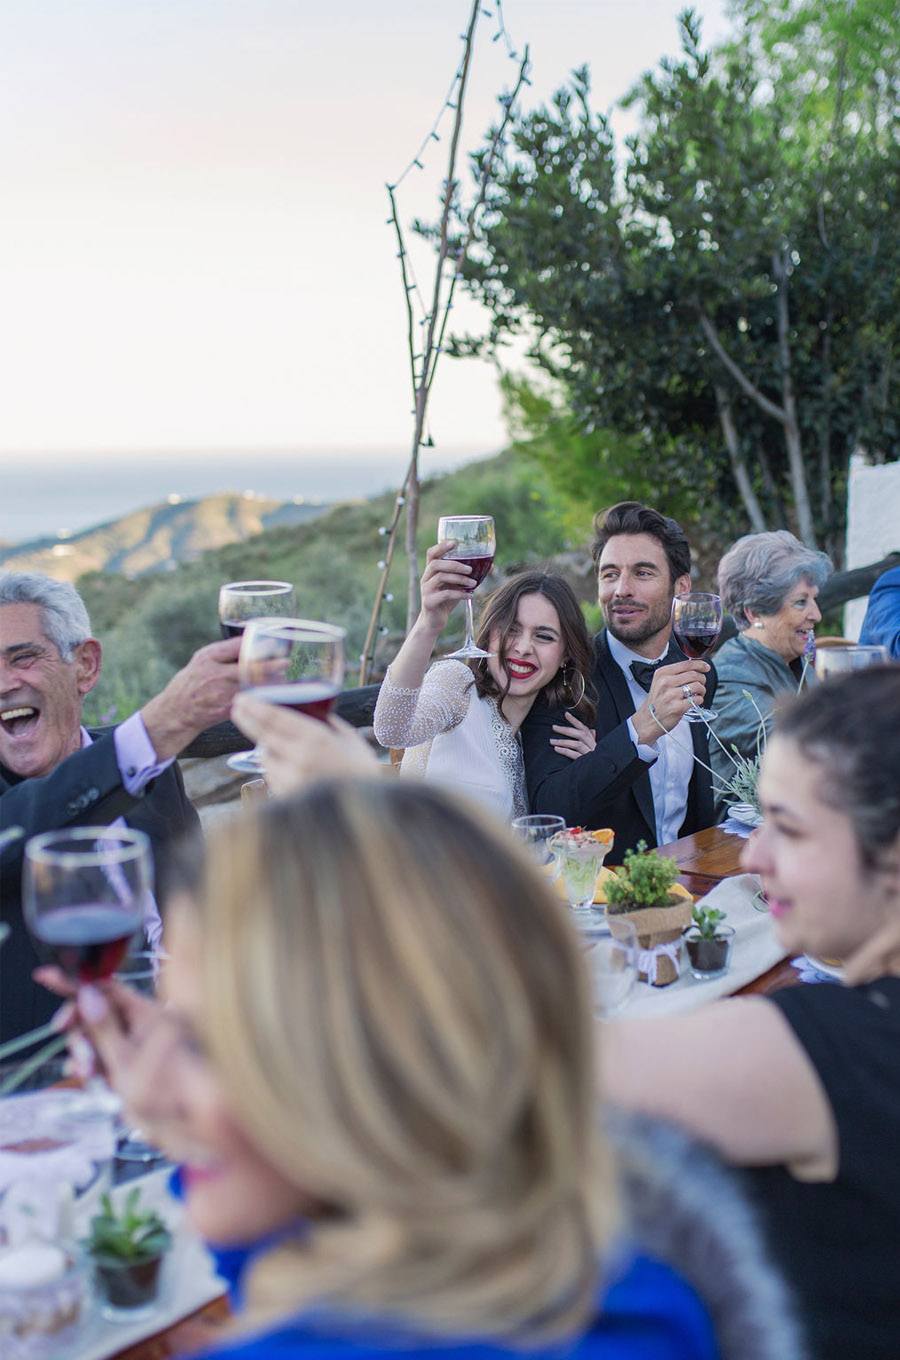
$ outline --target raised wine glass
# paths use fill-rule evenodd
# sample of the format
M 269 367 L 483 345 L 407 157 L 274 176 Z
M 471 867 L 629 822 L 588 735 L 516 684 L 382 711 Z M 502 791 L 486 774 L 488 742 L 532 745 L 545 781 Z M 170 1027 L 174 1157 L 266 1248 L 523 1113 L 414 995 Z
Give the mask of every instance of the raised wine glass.
M 721 598 L 716 594 L 705 592 L 688 592 L 674 596 L 672 610 L 672 623 L 675 640 L 688 658 L 692 660 L 704 659 L 713 650 L 722 628 L 723 610 Z M 688 722 L 710 722 L 718 716 L 713 709 L 701 708 L 692 698 L 691 705 L 684 716 Z
M 466 635 L 463 647 L 450 654 L 449 659 L 477 659 L 489 657 L 490 653 L 479 648 L 475 643 L 472 604 L 472 593 L 487 575 L 493 564 L 496 548 L 495 528 L 493 518 L 489 516 L 447 516 L 440 518 L 438 528 L 438 541 L 454 540 L 455 547 L 447 554 L 448 558 L 467 562 L 471 569 L 468 586 L 470 593 L 466 599 Z
M 25 923 L 47 959 L 61 967 L 74 982 L 91 983 L 108 978 L 121 965 L 132 939 L 141 932 L 146 912 L 151 900 L 153 874 L 149 839 L 142 831 L 124 827 L 78 827 L 46 832 L 29 839 L 25 848 L 22 897 Z
M 325 721 L 343 686 L 345 629 L 330 624 L 308 620 L 277 618 L 257 618 L 249 622 L 243 635 L 239 659 L 239 677 L 242 688 L 261 701 L 286 706 L 297 712 Z M 227 763 L 232 769 L 255 774 L 264 773 L 260 750 L 230 757 Z
M 274 616 L 291 617 L 295 613 L 297 605 L 293 586 L 287 582 L 266 580 L 227 583 L 220 588 L 218 609 L 220 626 L 223 639 L 242 634 L 250 618 Z

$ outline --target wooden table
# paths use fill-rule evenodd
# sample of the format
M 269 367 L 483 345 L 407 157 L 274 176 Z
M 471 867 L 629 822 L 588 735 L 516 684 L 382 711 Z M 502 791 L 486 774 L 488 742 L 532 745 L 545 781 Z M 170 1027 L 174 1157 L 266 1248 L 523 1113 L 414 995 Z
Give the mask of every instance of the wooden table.
M 722 879 L 741 872 L 740 855 L 745 842 L 737 836 L 729 835 L 715 827 L 681 839 L 660 849 L 660 853 L 675 860 L 681 870 L 679 880 L 696 896 L 705 895 Z M 114 1360 L 169 1360 L 190 1350 L 214 1346 L 228 1314 L 227 1301 L 221 1297 L 171 1328 L 119 1353 Z M 741 989 L 738 994 L 764 994 L 797 981 L 797 974 L 786 959 Z

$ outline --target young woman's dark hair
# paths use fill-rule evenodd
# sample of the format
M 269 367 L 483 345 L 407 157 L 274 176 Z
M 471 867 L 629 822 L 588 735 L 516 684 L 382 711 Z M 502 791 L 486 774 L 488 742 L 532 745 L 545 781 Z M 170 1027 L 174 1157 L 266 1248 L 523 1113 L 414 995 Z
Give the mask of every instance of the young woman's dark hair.
M 821 797 L 831 806 L 846 814 L 853 824 L 864 868 L 877 869 L 885 851 L 894 845 L 900 832 L 900 667 L 889 665 L 854 671 L 840 679 L 831 679 L 777 709 L 776 736 L 791 740 L 801 749 L 804 758 L 817 765 L 821 773 Z
M 594 564 L 598 565 L 602 553 L 608 541 L 615 536 L 646 534 L 656 539 L 664 550 L 669 566 L 672 585 L 678 577 L 690 574 L 691 566 L 690 548 L 685 533 L 677 521 L 636 501 L 623 501 L 604 511 L 598 511 L 594 518 L 594 538 L 591 551 Z
M 580 606 L 570 586 L 560 575 L 533 569 L 514 575 L 487 598 L 480 617 L 477 636 L 478 645 L 488 651 L 491 632 L 499 632 L 499 650 L 501 659 L 507 655 L 510 631 L 516 621 L 519 601 L 528 594 L 541 594 L 553 605 L 557 613 L 565 649 L 565 661 L 557 675 L 541 693 L 551 707 L 563 706 L 573 711 L 578 718 L 589 726 L 593 725 L 596 712 L 591 681 L 593 649 Z M 496 698 L 502 711 L 502 704 L 509 691 L 509 678 L 504 688 L 500 688 L 483 661 L 473 663 L 476 691 L 482 697 Z

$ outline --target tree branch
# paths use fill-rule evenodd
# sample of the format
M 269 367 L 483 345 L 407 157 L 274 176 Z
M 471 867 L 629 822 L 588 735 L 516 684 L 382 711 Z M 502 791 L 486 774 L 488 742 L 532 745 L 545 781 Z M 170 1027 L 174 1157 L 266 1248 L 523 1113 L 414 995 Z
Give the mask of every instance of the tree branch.
M 763 412 L 782 424 L 786 423 L 784 410 L 769 399 L 753 384 L 727 352 L 710 317 L 698 306 L 699 321 L 704 334 L 717 357 L 744 394 L 756 403 Z
M 730 398 L 725 388 L 716 384 L 714 389 L 720 422 L 735 481 L 747 512 L 752 527 L 755 532 L 764 532 L 768 527 L 759 501 L 752 485 L 735 426 Z

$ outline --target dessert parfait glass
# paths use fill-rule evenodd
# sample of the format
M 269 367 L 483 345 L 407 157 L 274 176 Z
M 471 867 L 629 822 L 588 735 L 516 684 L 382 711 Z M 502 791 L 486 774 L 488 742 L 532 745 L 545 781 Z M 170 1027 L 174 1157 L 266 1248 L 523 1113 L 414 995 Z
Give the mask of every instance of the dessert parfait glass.
M 558 832 L 549 843 L 557 861 L 560 879 L 568 902 L 578 924 L 594 924 L 605 915 L 604 908 L 593 906 L 597 880 L 605 858 L 614 844 L 612 831 L 590 831 L 577 827 Z

